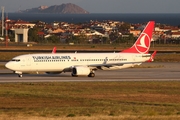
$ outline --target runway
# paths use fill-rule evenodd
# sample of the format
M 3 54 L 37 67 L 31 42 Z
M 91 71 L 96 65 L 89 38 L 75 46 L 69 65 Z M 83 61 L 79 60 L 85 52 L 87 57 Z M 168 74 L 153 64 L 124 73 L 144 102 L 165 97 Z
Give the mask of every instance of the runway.
M 112 71 L 104 71 L 100 70 L 95 72 L 96 76 L 94 78 L 90 78 L 85 76 L 73 77 L 71 77 L 71 73 L 64 73 L 55 75 L 41 74 L 23 74 L 23 78 L 19 78 L 17 74 L 15 74 L 11 71 L 7 70 L 0 70 L 0 83 L 4 83 L 15 82 L 13 83 L 20 82 L 81 82 L 104 81 L 180 81 L 180 67 L 179 69 L 180 63 L 158 63 L 154 62 L 152 63 L 144 63 L 140 66 L 142 66 L 142 68 L 130 68 Z

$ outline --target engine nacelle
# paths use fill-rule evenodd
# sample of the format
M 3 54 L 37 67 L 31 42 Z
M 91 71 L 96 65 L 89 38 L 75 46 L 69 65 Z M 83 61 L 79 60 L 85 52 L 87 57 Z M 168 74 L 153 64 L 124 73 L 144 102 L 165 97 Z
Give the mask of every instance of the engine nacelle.
M 81 66 L 79 67 L 73 67 L 72 70 L 72 75 L 75 76 L 85 76 L 89 75 L 91 71 L 90 72 L 90 68 Z

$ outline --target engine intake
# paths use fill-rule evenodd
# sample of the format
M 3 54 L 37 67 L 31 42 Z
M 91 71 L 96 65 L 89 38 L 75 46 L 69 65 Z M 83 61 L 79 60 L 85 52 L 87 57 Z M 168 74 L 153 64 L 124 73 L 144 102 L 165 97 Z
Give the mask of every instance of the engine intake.
M 82 67 L 73 67 L 72 70 L 72 75 L 75 76 L 85 76 L 89 75 L 91 71 L 90 70 L 88 67 L 84 67 L 80 66 Z

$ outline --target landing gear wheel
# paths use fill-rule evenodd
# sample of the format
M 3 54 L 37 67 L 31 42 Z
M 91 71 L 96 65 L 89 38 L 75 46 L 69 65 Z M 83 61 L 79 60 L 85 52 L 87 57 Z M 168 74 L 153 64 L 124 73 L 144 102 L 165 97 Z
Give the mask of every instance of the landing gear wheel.
M 90 77 L 95 77 L 95 73 L 91 73 L 87 76 Z
M 22 74 L 17 75 L 21 78 L 22 78 Z
M 77 75 L 71 74 L 72 77 L 79 77 Z

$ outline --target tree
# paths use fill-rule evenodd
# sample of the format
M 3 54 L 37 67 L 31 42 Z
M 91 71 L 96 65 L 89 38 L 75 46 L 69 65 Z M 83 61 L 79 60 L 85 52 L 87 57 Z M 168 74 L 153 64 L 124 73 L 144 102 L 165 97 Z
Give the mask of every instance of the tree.
M 129 23 L 126 23 L 122 24 L 122 25 L 118 27 L 118 31 L 123 31 L 127 32 L 130 28 L 131 25 Z
M 59 37 L 55 35 L 53 35 L 45 39 L 49 42 L 47 43 L 59 43 L 60 41 Z
M 39 29 L 38 27 L 32 27 L 34 28 L 30 28 L 28 32 L 28 41 L 31 42 L 40 42 L 39 39 L 38 33 Z
M 79 44 L 86 43 L 87 42 L 86 39 L 87 41 L 87 36 L 83 33 L 82 32 L 79 36 L 79 38 L 77 42 Z

